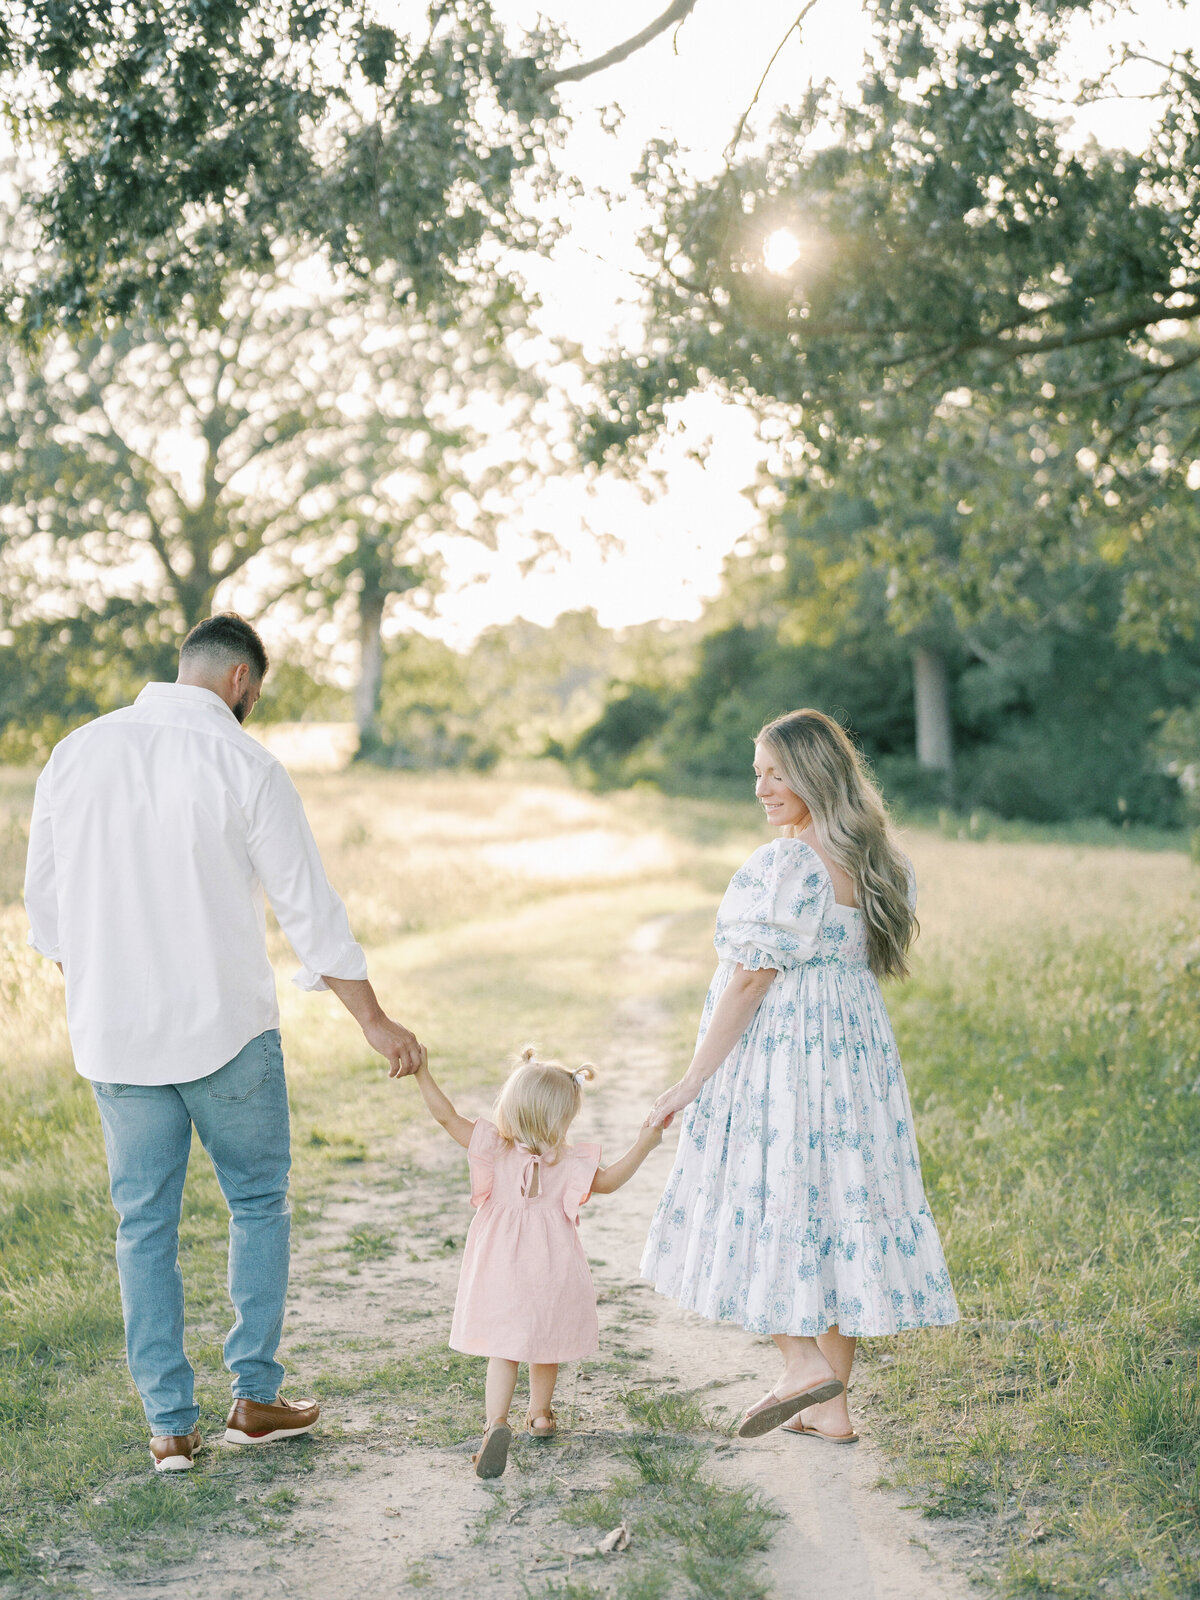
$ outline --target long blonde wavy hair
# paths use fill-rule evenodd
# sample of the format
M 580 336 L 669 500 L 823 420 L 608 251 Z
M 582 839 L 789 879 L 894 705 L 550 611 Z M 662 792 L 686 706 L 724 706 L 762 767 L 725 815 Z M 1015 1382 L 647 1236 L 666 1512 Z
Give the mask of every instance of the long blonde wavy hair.
M 909 973 L 907 950 L 919 927 L 909 901 L 909 867 L 892 836 L 887 808 L 860 754 L 843 728 L 832 718 L 815 709 L 801 709 L 783 715 L 764 726 L 755 739 L 769 750 L 785 783 L 808 807 L 815 833 L 830 855 L 852 877 L 866 928 L 869 965 L 878 978 L 903 977 Z

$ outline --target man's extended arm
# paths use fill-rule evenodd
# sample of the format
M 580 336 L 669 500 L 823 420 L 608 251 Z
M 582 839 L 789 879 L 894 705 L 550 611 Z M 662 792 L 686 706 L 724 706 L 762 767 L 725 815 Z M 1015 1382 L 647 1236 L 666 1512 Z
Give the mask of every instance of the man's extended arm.
M 358 1022 L 368 1043 L 375 1050 L 389 1060 L 389 1077 L 401 1077 L 418 1072 L 427 1059 L 425 1048 L 407 1028 L 387 1016 L 381 1006 L 369 981 L 344 979 L 325 973 L 325 983 Z

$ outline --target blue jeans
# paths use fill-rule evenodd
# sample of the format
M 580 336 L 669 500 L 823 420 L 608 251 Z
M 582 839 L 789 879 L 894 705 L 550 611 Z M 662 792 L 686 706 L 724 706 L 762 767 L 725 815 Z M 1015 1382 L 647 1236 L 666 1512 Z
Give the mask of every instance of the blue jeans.
M 290 1148 L 287 1094 L 279 1032 L 271 1029 L 251 1040 L 233 1059 L 207 1077 L 177 1085 L 92 1084 L 103 1127 L 113 1204 L 119 1215 L 116 1254 L 125 1324 L 127 1360 L 153 1434 L 186 1435 L 195 1427 L 194 1372 L 184 1353 L 184 1298 L 178 1251 L 182 1198 L 193 1125 L 213 1165 L 230 1213 L 228 1285 L 236 1319 L 224 1345 L 224 1362 L 234 1376 L 232 1394 L 270 1403 L 276 1396 L 285 1370 L 275 1358 L 282 1328 L 290 1255 L 290 1210 L 287 1200 Z

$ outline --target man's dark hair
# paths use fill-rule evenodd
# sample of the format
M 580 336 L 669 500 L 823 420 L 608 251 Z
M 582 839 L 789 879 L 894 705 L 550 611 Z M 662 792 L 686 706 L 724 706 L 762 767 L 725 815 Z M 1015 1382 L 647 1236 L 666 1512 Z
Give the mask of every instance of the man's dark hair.
M 180 664 L 202 658 L 219 669 L 245 661 L 260 682 L 265 678 L 269 665 L 268 655 L 257 630 L 236 613 L 228 612 L 214 615 L 196 624 L 187 635 L 180 649 Z

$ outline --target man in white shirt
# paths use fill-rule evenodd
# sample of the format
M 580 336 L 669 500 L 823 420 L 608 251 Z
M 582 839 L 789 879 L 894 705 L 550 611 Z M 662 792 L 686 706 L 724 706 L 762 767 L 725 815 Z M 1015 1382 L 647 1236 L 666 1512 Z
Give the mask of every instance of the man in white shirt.
M 193 1126 L 211 1158 L 230 1211 L 229 1285 L 236 1317 L 224 1349 L 234 1400 L 224 1436 L 232 1443 L 256 1443 L 310 1431 L 318 1416 L 316 1402 L 284 1400 L 277 1358 L 289 1265 L 289 1123 L 274 978 L 266 950 L 264 893 L 301 963 L 300 988 L 333 990 L 397 1077 L 417 1071 L 426 1054 L 413 1034 L 384 1013 L 368 980 L 365 955 L 351 933 L 344 905 L 327 880 L 299 796 L 282 766 L 240 727 L 259 697 L 269 660 L 254 628 L 228 613 L 197 624 L 182 645 L 178 682 L 148 684 L 135 703 L 72 732 L 56 747 L 37 784 L 24 891 L 32 944 L 65 972 L 68 1024 L 77 1070 L 92 1082 L 103 1125 L 113 1202 L 119 1216 L 117 1251 L 129 1366 L 145 1407 L 156 1470 L 187 1469 L 200 1442 L 192 1369 L 183 1351 L 183 1293 L 177 1254 L 182 1195 Z

